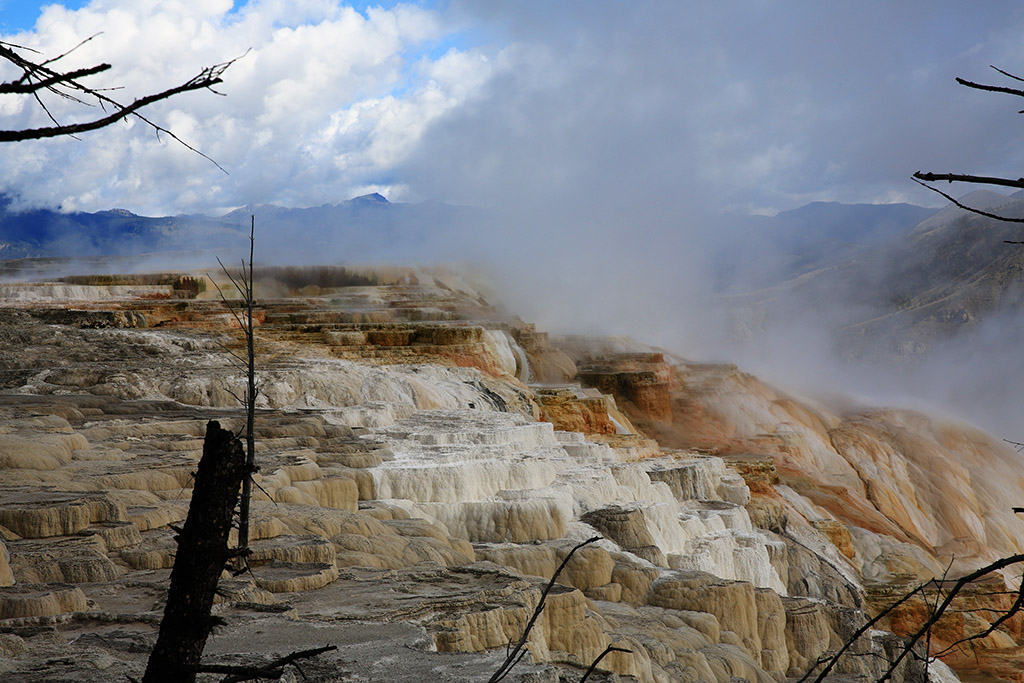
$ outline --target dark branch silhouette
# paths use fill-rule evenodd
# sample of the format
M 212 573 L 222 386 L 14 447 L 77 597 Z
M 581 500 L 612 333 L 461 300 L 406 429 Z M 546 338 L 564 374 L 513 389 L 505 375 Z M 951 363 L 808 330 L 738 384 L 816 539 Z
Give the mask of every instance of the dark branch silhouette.
M 902 649 L 883 676 L 879 679 L 879 683 L 888 680 L 900 662 L 908 656 L 917 644 L 933 627 L 949 608 L 954 598 L 968 585 L 992 573 L 1013 565 L 1024 562 L 1024 554 L 1017 554 L 1000 559 L 958 579 L 948 592 L 943 600 L 932 611 L 930 616 L 915 633 L 910 636 Z M 964 641 L 973 640 L 975 637 L 967 637 Z
M 937 589 L 936 603 L 930 610 L 928 617 L 915 632 L 906 637 L 902 646 L 890 662 L 888 668 L 875 682 L 882 683 L 889 680 L 902 662 L 908 657 L 923 657 L 929 661 L 948 654 L 958 647 L 984 638 L 996 631 L 1001 625 L 1024 609 L 1024 585 L 1015 592 L 1016 598 L 1013 604 L 1005 610 L 986 628 L 960 639 L 938 652 L 932 653 L 925 650 L 923 654 L 914 651 L 922 641 L 930 645 L 930 634 L 937 623 L 945 614 L 954 612 L 951 606 L 955 598 L 968 586 L 1005 568 L 1024 563 L 1024 554 L 1016 554 L 999 559 L 958 579 L 943 593 L 943 585 L 950 582 L 934 579 L 917 587 L 880 612 L 850 636 L 837 652 L 818 660 L 797 683 L 803 683 L 810 680 L 818 666 L 825 665 L 813 680 L 814 683 L 821 683 L 858 639 L 914 596 L 922 593 L 930 586 Z
M 837 652 L 830 656 L 819 658 L 797 683 L 804 683 L 808 681 L 817 667 L 824 664 L 825 666 L 814 679 L 814 683 L 821 683 L 830 672 L 839 662 L 841 658 L 861 637 L 874 628 L 876 624 L 898 607 L 925 589 L 928 584 L 922 584 L 905 595 L 874 617 L 865 623 L 850 636 Z
M 172 570 L 166 605 L 157 640 L 148 660 L 143 683 L 190 683 L 195 680 L 195 669 L 199 664 L 208 637 L 217 621 L 210 614 L 220 576 L 232 554 L 227 544 L 240 485 L 244 476 L 245 458 L 241 443 L 232 432 L 221 428 L 219 422 L 211 421 L 207 425 L 202 457 L 198 465 L 193 492 L 186 520 L 179 535 L 178 550 Z
M 964 174 L 956 174 L 952 173 L 940 174 L 919 171 L 913 174 L 913 177 L 919 180 L 929 182 L 941 181 L 954 182 L 965 182 L 983 184 L 997 185 L 1021 189 L 1024 189 L 1024 178 L 1012 179 Z
M 601 537 L 595 536 L 577 545 L 569 552 L 553 575 L 542 593 L 537 605 L 519 640 L 514 646 L 509 648 L 507 656 L 503 663 L 487 682 L 490 683 L 497 683 L 505 678 L 511 670 L 525 655 L 527 651 L 524 647 L 533 628 L 544 608 L 547 596 L 553 588 L 558 577 L 576 551 L 591 543 L 598 541 Z M 603 653 L 598 659 L 604 656 Z
M 972 207 L 963 203 L 946 193 L 917 179 L 919 176 L 919 172 L 914 174 L 915 181 L 920 185 L 942 196 L 955 205 L 960 208 L 979 215 L 1001 221 L 1015 223 L 1024 223 L 1024 218 L 1018 218 L 1003 216 Z M 936 174 L 920 174 L 923 175 L 933 176 Z
M 140 110 L 155 103 L 187 92 L 206 89 L 218 94 L 212 87 L 223 82 L 222 75 L 238 58 L 204 68 L 198 74 L 182 84 L 138 98 L 127 104 L 117 101 L 100 89 L 85 85 L 81 79 L 109 70 L 111 66 L 105 63 L 90 67 L 62 72 L 48 67 L 93 38 L 91 37 L 71 50 L 49 60 L 35 61 L 19 54 L 18 49 L 29 50 L 7 43 L 0 42 L 0 59 L 15 65 L 23 72 L 18 78 L 0 83 L 0 94 L 31 95 L 54 125 L 20 130 L 0 130 L 0 142 L 14 142 L 64 136 L 71 136 L 103 128 L 130 116 L 138 118 L 159 134 L 165 134 L 226 172 L 217 162 L 180 138 L 171 131 L 143 115 Z M 104 113 L 88 121 L 63 124 L 59 123 L 39 96 L 43 91 L 86 106 L 99 106 Z
M 967 87 L 984 91 L 1005 93 L 1017 96 L 1024 97 L 1024 90 L 999 86 L 995 86 L 977 83 L 958 77 L 957 76 L 956 82 Z M 997 69 L 1001 74 L 1010 75 L 1002 71 Z
M 284 672 L 284 668 L 289 665 L 298 666 L 296 662 L 301 659 L 312 658 L 329 651 L 337 650 L 337 646 L 325 646 L 323 647 L 293 652 L 288 655 L 261 666 L 257 665 L 248 666 L 239 665 L 200 664 L 193 669 L 196 673 L 228 674 L 220 683 L 239 683 L 246 681 L 261 679 L 280 679 Z
M 217 260 L 224 274 L 241 297 L 245 309 L 239 310 L 230 302 L 214 279 L 208 275 L 219 293 L 221 299 L 243 332 L 246 341 L 247 355 L 244 359 L 228 349 L 234 363 L 246 372 L 247 386 L 245 394 L 241 397 L 228 390 L 246 409 L 246 475 L 242 483 L 242 493 L 239 506 L 238 539 L 238 550 L 243 562 L 249 553 L 249 516 L 252 485 L 254 481 L 252 477 L 259 469 L 255 464 L 255 448 L 254 427 L 255 403 L 260 391 L 255 376 L 254 320 L 253 316 L 254 292 L 253 258 L 254 254 L 254 216 L 251 216 L 250 249 L 248 264 L 243 260 L 241 271 L 233 275 L 218 257 Z M 243 566 L 237 571 L 246 571 Z
M 592 663 L 581 679 L 579 683 L 584 683 L 595 670 L 596 670 L 597 666 L 604 657 L 612 652 L 632 653 L 632 650 L 624 648 L 616 647 L 609 645 Z
M 958 173 L 938 173 L 917 171 L 911 176 L 921 185 L 939 194 L 960 208 L 970 212 L 1000 221 L 1016 223 L 1024 223 L 1024 219 L 1002 216 L 988 212 L 963 204 L 949 195 L 926 183 L 942 181 L 1001 186 L 1019 189 L 1024 189 L 1024 178 L 1017 179 Z M 957 77 L 956 82 L 963 86 L 987 92 L 995 92 L 1008 94 L 1024 98 L 1024 89 L 1006 87 L 978 83 Z M 1004 76 L 1019 82 L 1024 82 L 1024 79 L 994 66 L 990 66 L 997 72 Z

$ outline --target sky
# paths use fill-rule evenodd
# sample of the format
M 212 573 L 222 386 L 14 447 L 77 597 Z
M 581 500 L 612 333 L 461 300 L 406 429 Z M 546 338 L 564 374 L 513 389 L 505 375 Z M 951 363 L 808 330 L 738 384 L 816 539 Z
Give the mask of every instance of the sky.
M 217 161 L 227 172 L 135 121 L 71 139 L 9 144 L 0 158 L 0 188 L 32 203 L 89 211 L 118 207 L 149 215 L 194 212 L 216 213 L 254 202 L 308 207 L 378 190 L 393 201 L 437 200 L 501 208 L 532 202 L 595 203 L 614 197 L 669 213 L 771 213 L 818 200 L 852 202 L 939 202 L 908 179 L 917 169 L 1019 174 L 1020 121 L 1014 101 L 957 87 L 954 76 L 1005 83 L 988 65 L 1024 73 L 1024 8 L 1012 1 L 823 3 L 753 0 L 725 3 L 600 0 L 551 2 L 524 0 L 346 3 L 329 0 L 92 0 L 49 4 L 0 0 L 0 39 L 52 57 L 96 36 L 57 63 L 69 68 L 109 61 L 113 69 L 89 81 L 126 101 L 185 81 L 205 66 L 237 58 L 217 91 L 186 94 L 147 109 L 147 115 Z M 7 129 L 46 125 L 45 113 L 31 99 L 7 95 L 0 103 L 0 118 Z M 96 112 L 70 102 L 46 101 L 60 122 L 80 121 Z

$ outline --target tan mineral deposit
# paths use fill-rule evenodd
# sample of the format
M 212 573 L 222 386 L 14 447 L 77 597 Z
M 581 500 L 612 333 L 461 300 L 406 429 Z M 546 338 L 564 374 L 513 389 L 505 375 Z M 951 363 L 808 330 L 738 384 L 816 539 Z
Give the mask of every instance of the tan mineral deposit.
M 893 408 L 840 411 L 787 394 L 732 366 L 691 363 L 627 339 L 555 338 L 493 308 L 468 282 L 447 271 L 390 269 L 376 285 L 323 290 L 256 282 L 256 361 L 259 386 L 250 573 L 223 575 L 214 614 L 222 620 L 206 645 L 205 662 L 255 665 L 300 649 L 338 646 L 286 673 L 291 681 L 487 681 L 522 634 L 548 580 L 578 542 L 601 536 L 569 560 L 527 641 L 528 654 L 506 681 L 577 681 L 608 645 L 623 649 L 601 660 L 592 681 L 771 683 L 797 678 L 909 587 L 933 577 L 953 578 L 994 559 L 1024 550 L 1024 524 L 1010 509 L 1024 500 L 1020 458 L 998 441 L 969 427 Z M 230 353 L 244 350 L 243 336 L 212 285 L 199 294 L 132 282 L 128 276 L 99 283 L 19 282 L 0 287 L 0 680 L 9 681 L 139 680 L 154 642 L 208 420 L 242 431 L 244 376 Z M 1024 682 L 1024 620 L 1016 616 L 999 625 L 969 653 L 954 649 L 945 659 L 956 670 Z M 877 678 L 898 636 L 917 627 L 928 605 L 912 602 L 860 638 L 831 681 Z M 977 588 L 934 634 L 946 644 L 992 623 L 987 610 L 1006 597 Z M 897 669 L 895 681 L 923 680 L 919 661 Z M 931 680 L 957 680 L 945 663 L 931 663 Z

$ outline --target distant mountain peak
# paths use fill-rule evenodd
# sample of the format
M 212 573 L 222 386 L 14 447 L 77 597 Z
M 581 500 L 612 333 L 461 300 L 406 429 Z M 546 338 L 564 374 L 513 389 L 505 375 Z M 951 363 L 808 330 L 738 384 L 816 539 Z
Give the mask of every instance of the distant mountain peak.
M 356 197 L 349 200 L 349 202 L 355 203 L 378 204 L 388 204 L 390 203 L 382 194 L 375 192 L 372 193 Z

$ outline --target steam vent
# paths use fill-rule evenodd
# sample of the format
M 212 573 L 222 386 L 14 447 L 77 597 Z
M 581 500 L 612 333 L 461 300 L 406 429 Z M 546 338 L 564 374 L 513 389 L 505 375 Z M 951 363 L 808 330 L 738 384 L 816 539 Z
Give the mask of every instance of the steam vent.
M 574 682 L 611 645 L 588 681 L 767 683 L 797 679 L 906 591 L 933 577 L 956 578 L 992 560 L 1023 551 L 1024 523 L 1013 514 L 1024 484 L 1013 452 L 986 434 L 918 413 L 889 409 L 833 410 L 774 389 L 734 366 L 692 363 L 626 338 L 556 338 L 493 307 L 466 279 L 443 270 L 295 268 L 256 271 L 255 346 L 258 385 L 250 572 L 223 575 L 212 614 L 221 620 L 206 645 L 204 662 L 251 666 L 299 650 L 335 645 L 338 649 L 300 663 L 311 681 L 487 681 L 525 630 L 548 580 L 578 542 L 600 536 L 569 559 L 526 642 L 529 654 L 508 674 L 507 681 Z M 140 679 L 156 637 L 208 420 L 242 433 L 245 337 L 208 276 L 196 273 L 67 277 L 0 285 L 0 679 L 7 681 L 83 681 Z M 932 681 L 955 681 L 954 670 L 1024 682 L 1024 619 L 1014 615 L 970 647 L 954 648 L 928 666 Z M 864 632 L 830 674 L 832 681 L 875 680 L 904 635 L 917 629 L 930 608 L 914 598 Z M 992 609 L 1011 605 L 1000 580 L 964 592 L 931 634 L 932 653 L 993 625 Z M 923 661 L 910 657 L 894 673 L 894 681 L 924 681 Z

